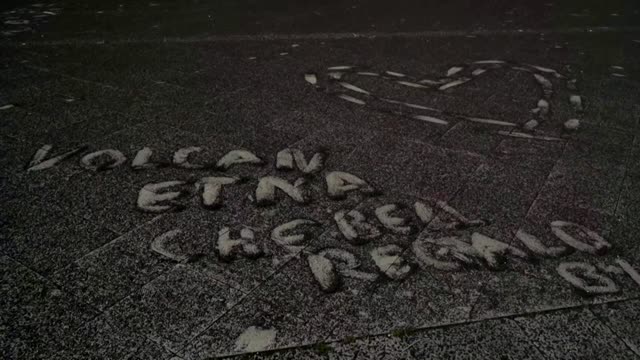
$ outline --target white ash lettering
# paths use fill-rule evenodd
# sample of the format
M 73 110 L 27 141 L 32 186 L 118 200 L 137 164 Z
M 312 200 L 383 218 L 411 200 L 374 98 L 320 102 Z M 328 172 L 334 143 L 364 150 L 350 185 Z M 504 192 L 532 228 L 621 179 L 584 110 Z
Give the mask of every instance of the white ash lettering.
M 231 174 L 236 167 L 263 167 L 268 164 L 249 150 L 232 150 L 209 162 L 195 163 L 190 161 L 190 154 L 205 153 L 205 148 L 194 146 L 181 148 L 171 154 L 170 161 L 154 160 L 154 150 L 146 146 L 131 155 L 130 169 L 137 173 L 147 171 L 161 172 L 168 167 L 191 173 L 184 179 L 174 179 L 146 184 L 140 189 L 135 203 L 139 211 L 157 214 L 181 211 L 193 205 L 210 212 L 227 211 L 240 196 L 224 196 L 229 192 L 249 188 L 246 198 L 251 199 L 252 212 L 267 214 L 282 207 L 315 207 L 317 203 L 350 203 L 330 211 L 314 212 L 318 217 L 284 219 L 268 227 L 241 223 L 247 219 L 238 219 L 242 225 L 216 224 L 217 237 L 209 240 L 211 254 L 184 254 L 174 244 L 177 239 L 188 242 L 187 232 L 180 228 L 170 230 L 150 240 L 150 251 L 169 261 L 188 264 L 206 256 L 213 256 L 226 266 L 234 266 L 235 262 L 253 262 L 257 267 L 264 263 L 260 259 L 271 258 L 270 264 L 282 264 L 294 258 L 301 259 L 319 288 L 325 292 L 341 291 L 346 280 L 359 282 L 402 281 L 419 271 L 463 272 L 471 268 L 490 271 L 505 270 L 512 262 L 525 261 L 533 264 L 554 259 L 559 262 L 557 274 L 580 293 L 587 295 L 612 294 L 623 290 L 612 276 L 627 276 L 640 287 L 640 276 L 636 267 L 620 258 L 606 267 L 575 261 L 572 254 L 600 257 L 605 256 L 613 246 L 611 242 L 586 226 L 566 220 L 549 219 L 548 235 L 555 239 L 552 244 L 522 229 L 516 231 L 514 239 L 497 239 L 485 234 L 483 228 L 491 223 L 487 220 L 470 218 L 444 201 L 424 198 L 379 201 L 382 192 L 362 176 L 339 170 L 325 169 L 327 151 L 317 151 L 304 154 L 301 150 L 288 148 L 278 152 L 271 168 L 275 174 L 267 174 L 263 168 L 255 178 Z M 78 156 L 79 167 L 87 171 L 108 172 L 124 166 L 128 157 L 117 149 L 91 150 L 83 146 L 46 159 L 53 146 L 47 145 L 37 150 L 26 167 L 27 172 L 44 171 Z M 326 237 L 331 245 L 317 246 L 321 234 Z

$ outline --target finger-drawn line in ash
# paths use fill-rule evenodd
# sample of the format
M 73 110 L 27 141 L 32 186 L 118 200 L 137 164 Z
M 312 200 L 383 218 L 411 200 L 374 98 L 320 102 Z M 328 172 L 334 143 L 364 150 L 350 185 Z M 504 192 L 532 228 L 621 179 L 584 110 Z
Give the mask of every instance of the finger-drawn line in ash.
M 312 72 L 304 74 L 305 81 L 318 89 L 359 106 L 367 106 L 377 102 L 398 105 L 403 109 L 399 111 L 376 109 L 374 110 L 446 127 L 451 123 L 446 118 L 453 118 L 465 121 L 510 129 L 498 131 L 500 135 L 522 138 L 551 141 L 559 141 L 561 138 L 541 134 L 536 128 L 550 117 L 551 101 L 555 92 L 553 80 L 563 81 L 569 93 L 568 102 L 572 107 L 575 117 L 567 120 L 564 124 L 565 130 L 577 130 L 584 110 L 582 98 L 578 93 L 575 79 L 570 78 L 553 69 L 535 65 L 518 63 L 500 60 L 481 60 L 467 64 L 455 65 L 448 69 L 445 76 L 438 78 L 422 78 L 387 70 L 379 72 L 348 65 L 333 66 L 328 67 L 325 79 Z M 383 97 L 352 83 L 358 77 L 372 77 L 423 91 L 427 97 L 432 92 L 442 92 L 472 82 L 488 71 L 509 70 L 529 73 L 540 89 L 540 96 L 531 111 L 531 119 L 522 124 L 500 119 L 492 119 L 439 109 L 398 99 Z M 524 132 L 514 130 L 520 126 Z

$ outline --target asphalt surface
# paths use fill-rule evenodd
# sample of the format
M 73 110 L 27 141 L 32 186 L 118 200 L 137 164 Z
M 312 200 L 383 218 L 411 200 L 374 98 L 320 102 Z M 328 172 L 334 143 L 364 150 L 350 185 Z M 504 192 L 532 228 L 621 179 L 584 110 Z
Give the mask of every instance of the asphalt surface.
M 228 356 L 267 359 L 640 359 L 640 76 L 640 7 L 635 1 L 554 1 L 423 2 L 403 0 L 391 3 L 346 1 L 310 2 L 197 1 L 24 3 L 11 0 L 0 5 L 0 262 L 2 277 L 0 347 L 6 359 L 203 359 Z

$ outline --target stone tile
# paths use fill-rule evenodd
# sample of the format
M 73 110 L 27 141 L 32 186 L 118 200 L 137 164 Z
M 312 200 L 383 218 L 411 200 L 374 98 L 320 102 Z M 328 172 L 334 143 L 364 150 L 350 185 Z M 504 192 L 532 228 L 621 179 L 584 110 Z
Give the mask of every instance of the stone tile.
M 621 189 L 617 203 L 616 210 L 616 214 L 621 216 L 630 224 L 636 224 L 638 223 L 631 215 L 635 212 L 640 209 L 638 201 L 640 198 L 640 177 L 630 172 L 627 175 L 622 183 Z
M 631 176 L 638 178 L 640 174 L 640 163 L 636 160 L 640 155 L 640 139 L 637 138 L 635 143 L 629 154 L 627 163 L 626 168 Z
M 16 137 L 22 140 L 32 142 L 57 140 L 71 142 L 71 141 L 82 142 L 83 140 L 82 135 L 99 135 L 95 132 L 91 132 L 91 127 L 81 123 L 85 119 L 98 119 L 104 116 L 108 111 L 91 109 L 83 109 L 79 112 L 83 115 L 78 114 L 73 117 L 67 117 L 67 114 L 60 114 L 52 113 L 42 110 L 26 107 L 23 112 L 24 116 L 12 118 L 7 125 L 7 131 L 9 131 Z M 107 130 L 107 124 L 103 124 L 103 128 Z M 63 101 L 61 106 L 67 106 Z
M 461 121 L 447 131 L 439 140 L 438 144 L 450 149 L 462 150 L 474 153 L 489 155 L 504 139 L 501 135 L 497 134 L 495 128 L 483 124 Z
M 614 333 L 597 319 L 589 310 L 577 310 L 549 313 L 514 319 L 523 330 L 529 340 L 533 342 L 544 358 L 550 359 L 610 358 L 623 359 L 632 359 L 637 358 Z
M 392 359 L 405 360 L 410 360 L 415 359 L 409 351 L 409 345 L 400 333 L 378 336 L 366 337 L 353 340 L 349 339 L 338 343 L 334 343 L 328 344 L 331 348 L 330 354 L 336 354 L 336 359 L 355 359 L 360 360 L 367 359 L 388 360 Z
M 629 349 L 637 354 L 640 354 L 640 329 L 637 327 L 640 319 L 640 300 L 633 300 L 622 302 L 614 302 L 592 307 L 592 310 L 596 315 Z
M 192 212 L 179 213 L 159 217 L 95 250 L 54 273 L 51 278 L 66 290 L 87 303 L 104 310 L 134 292 L 174 266 L 176 262 L 153 251 L 150 246 L 157 237 L 169 231 L 178 229 L 183 232 L 168 245 L 169 250 L 179 255 L 192 256 L 199 254 L 207 255 L 213 252 L 213 241 L 206 236 L 206 223 L 195 222 L 196 214 Z M 192 220 L 194 225 L 187 224 Z
M 28 192 L 29 186 L 24 180 L 26 175 L 24 168 L 29 162 L 31 156 L 36 149 L 27 149 L 30 147 L 24 141 L 11 137 L 3 135 L 0 135 L 0 178 L 2 178 L 2 190 L 0 193 L 0 204 L 16 198 Z
M 247 298 L 225 314 L 191 342 L 184 350 L 185 359 L 199 359 L 236 354 L 244 354 L 261 351 L 306 345 L 323 340 L 323 335 L 314 324 L 306 319 L 302 319 L 290 313 L 276 303 L 251 296 Z
M 119 89 L 100 83 L 82 79 L 64 76 L 53 72 L 38 72 L 36 77 L 43 79 L 30 88 L 31 100 L 26 106 L 44 114 L 49 114 L 56 119 L 63 117 L 73 119 L 79 122 L 90 113 L 97 114 L 101 111 L 116 110 L 126 110 L 135 100 Z M 113 106 L 118 103 L 118 107 Z
M 61 347 L 63 342 L 71 336 L 81 325 L 97 315 L 96 311 L 65 293 L 39 275 L 8 257 L 4 256 L 0 258 L 2 278 L 2 291 L 0 311 L 2 319 L 2 352 L 7 359 L 31 359 L 48 358 L 52 352 Z
M 241 355 L 241 358 L 249 360 L 268 359 L 285 359 L 289 360 L 298 359 L 308 359 L 312 360 L 325 359 L 352 359 L 349 357 L 342 357 L 334 352 L 330 345 L 318 345 L 316 350 L 316 347 L 305 347 L 295 348 L 273 351 L 268 351 L 256 353 L 249 353 Z
M 132 116 L 118 112 L 115 110 L 105 110 L 96 114 L 86 114 L 79 119 L 78 122 L 58 129 L 53 129 L 31 141 L 37 140 L 40 143 L 46 143 L 54 145 L 56 147 L 70 147 L 74 144 L 92 144 L 97 142 L 101 138 L 115 133 L 124 131 L 146 121 L 147 119 Z
M 142 287 L 139 291 L 129 296 L 107 311 L 106 316 L 108 321 L 118 328 L 128 329 L 149 339 L 161 345 L 169 351 L 178 351 L 190 340 L 208 328 L 221 316 L 231 308 L 239 301 L 243 294 L 217 281 L 211 276 L 188 265 L 178 264 L 171 270 Z
M 323 328 L 330 328 L 330 340 L 341 340 L 374 334 L 403 332 L 408 329 L 413 329 L 453 320 L 444 318 L 437 311 L 434 305 L 438 300 L 439 294 L 416 291 L 415 282 L 421 275 L 416 271 L 403 280 L 397 281 L 378 281 L 354 293 L 352 297 L 336 303 L 334 307 L 318 318 L 323 324 Z M 428 290 L 433 291 L 435 287 L 429 287 Z
M 483 319 L 537 312 L 589 303 L 596 299 L 593 297 L 583 296 L 574 290 L 572 286 L 558 275 L 556 269 L 558 261 L 548 260 L 543 264 L 532 262 L 524 262 L 518 259 L 509 258 L 509 270 L 497 272 L 486 272 L 487 279 L 484 284 L 470 314 L 471 319 Z
M 601 126 L 616 128 L 623 130 L 630 129 L 637 127 L 639 110 L 637 107 L 638 96 L 629 96 L 637 93 L 637 84 L 630 82 L 622 81 L 613 77 L 602 78 L 597 84 L 598 94 L 589 99 L 589 110 L 593 112 L 597 124 Z
M 44 200 L 37 198 L 31 198 L 27 206 L 23 200 L 18 199 L 6 206 L 9 222 L 2 229 L 1 235 L 3 239 L 0 243 L 0 251 L 15 258 L 41 273 L 48 273 L 66 265 L 78 258 L 110 241 L 117 236 L 114 233 L 87 220 L 78 217 L 70 216 L 60 208 Z
M 410 329 L 430 326 L 451 324 L 469 319 L 475 303 L 480 295 L 480 291 L 487 274 L 473 269 L 466 269 L 456 274 L 428 268 L 420 268 L 404 281 L 395 286 L 396 293 L 405 298 L 404 302 L 412 304 L 413 312 L 408 311 L 405 326 Z M 414 260 L 407 253 L 406 258 Z
M 486 221 L 486 225 L 478 229 L 481 233 L 506 243 L 510 243 L 517 230 L 537 196 L 547 177 L 547 173 L 542 170 L 522 168 L 510 165 L 511 163 L 489 162 L 480 166 L 461 190 L 448 204 L 470 219 L 480 219 Z
M 487 161 L 482 157 L 462 152 L 447 150 L 441 148 L 426 146 L 424 152 L 418 154 L 419 158 L 414 160 L 412 155 L 408 157 L 412 159 L 411 165 L 414 161 L 420 164 L 419 169 L 414 173 L 412 168 L 407 169 L 408 176 L 420 179 L 419 185 L 419 189 L 416 194 L 422 197 L 433 198 L 441 200 L 446 200 L 451 198 L 463 185 L 472 175 L 478 169 L 476 168 Z M 407 147 L 404 154 L 412 154 L 412 149 Z
M 446 200 L 452 196 L 464 183 L 482 161 L 481 157 L 458 152 L 397 138 L 380 136 L 372 139 L 369 144 L 365 144 L 357 149 L 343 165 L 347 171 L 351 171 L 355 174 L 373 174 L 368 176 L 374 184 L 378 184 L 382 192 L 433 198 Z
M 311 346 L 273 351 L 263 352 L 244 356 L 248 359 L 303 359 L 361 360 L 365 359 L 388 360 L 392 359 L 403 360 L 411 360 L 415 359 L 408 351 L 409 345 L 400 337 L 392 335 L 382 335 L 378 336 L 371 336 L 359 338 L 350 338 L 341 342 L 319 343 Z
M 278 309 L 292 315 L 303 319 L 321 330 L 327 336 L 332 327 L 327 318 L 333 314 L 343 315 L 339 309 L 341 305 L 346 303 L 369 285 L 368 281 L 342 277 L 339 289 L 334 292 L 324 292 L 312 273 L 305 256 L 303 255 L 299 258 L 295 258 L 290 261 L 252 294 L 256 298 L 277 305 Z
M 32 131 L 37 128 L 31 119 L 29 111 L 15 105 L 14 107 L 9 109 L 0 111 L 0 128 L 3 133 L 3 138 L 9 138 L 7 141 L 11 139 L 18 140 L 23 140 Z M 7 143 L 3 140 L 3 150 Z
M 129 359 L 144 360 L 183 360 L 183 358 L 177 356 L 173 353 L 168 351 L 157 344 L 151 341 L 146 341 L 138 350 L 129 357 Z
M 618 170 L 601 171 L 560 161 L 553 169 L 545 185 L 540 194 L 540 200 L 554 203 L 558 206 L 588 209 L 610 213 L 614 211 L 618 196 L 620 191 L 623 178 L 623 172 Z
M 636 264 L 640 263 L 640 254 L 637 250 L 639 245 L 637 239 L 640 232 L 640 222 L 638 221 L 637 214 L 640 209 L 638 200 L 640 199 L 640 179 L 631 176 L 627 176 L 623 184 L 616 210 L 615 217 L 608 225 L 608 241 L 612 244 L 611 255 L 625 259 L 632 264 Z
M 628 162 L 633 144 L 636 135 L 632 132 L 610 129 L 588 125 L 584 125 L 575 133 L 570 135 L 570 139 L 563 153 L 562 158 L 565 163 L 592 168 L 605 171 L 611 170 L 617 172 L 623 169 Z
M 99 316 L 84 325 L 73 333 L 66 341 L 65 348 L 54 355 L 53 359 L 121 359 L 128 358 L 148 340 L 136 334 L 116 328 L 107 322 L 103 317 Z
M 359 129 L 333 127 L 329 129 L 323 129 L 314 133 L 292 145 L 292 148 L 301 150 L 307 157 L 311 157 L 316 152 L 323 151 L 327 154 L 325 162 L 324 170 L 339 171 L 342 163 L 348 159 L 351 153 L 374 136 L 376 132 L 370 132 Z
M 493 153 L 494 157 L 503 161 L 527 168 L 531 168 L 545 170 L 550 170 L 555 164 L 557 160 L 561 158 L 565 142 L 563 141 L 549 141 L 533 139 L 528 139 L 509 137 L 504 137 Z
M 390 109 L 384 109 L 378 110 L 382 113 L 379 116 L 382 121 L 380 125 L 376 129 L 385 133 L 405 138 L 410 141 L 417 141 L 430 143 L 439 138 L 448 131 L 450 127 L 455 126 L 459 120 L 453 115 L 436 114 L 430 113 L 425 114 L 420 112 L 406 111 L 406 108 L 392 108 Z M 429 115 L 448 122 L 446 126 L 412 118 L 413 115 Z
M 136 203 L 140 189 L 129 183 L 120 181 L 109 172 L 92 172 L 83 170 L 63 182 L 53 183 L 50 190 L 44 196 L 47 201 L 58 204 L 65 212 L 107 228 L 117 234 L 123 234 L 152 219 L 156 214 L 144 213 L 138 209 Z
M 7 235 L 12 232 L 24 230 L 29 227 L 44 224 L 50 227 L 57 227 L 56 223 L 49 220 L 59 218 L 65 215 L 64 210 L 56 204 L 47 201 L 36 195 L 30 195 L 18 199 L 14 199 L 3 204 L 2 222 L 0 222 L 0 229 L 3 235 Z
M 418 359 L 429 357 L 440 358 L 471 359 L 486 359 L 490 358 L 501 359 L 543 359 L 544 357 L 530 340 L 530 336 L 525 333 L 511 320 L 505 319 L 450 326 L 433 329 L 429 329 L 412 334 L 405 341 L 411 343 L 410 351 L 413 356 Z
M 42 84 L 59 81 L 60 78 L 50 72 L 34 68 L 24 64 L 17 64 L 12 71 L 8 71 L 4 77 L 3 91 L 6 101 L 15 105 L 24 106 L 35 104 L 40 93 L 39 88 Z

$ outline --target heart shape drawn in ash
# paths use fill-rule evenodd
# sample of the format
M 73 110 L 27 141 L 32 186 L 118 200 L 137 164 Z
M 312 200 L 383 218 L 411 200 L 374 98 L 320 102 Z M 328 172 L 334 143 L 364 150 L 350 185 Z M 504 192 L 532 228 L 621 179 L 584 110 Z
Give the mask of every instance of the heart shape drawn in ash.
M 565 129 L 574 130 L 580 124 L 578 119 L 583 113 L 582 97 L 577 93 L 576 81 L 550 68 L 534 65 L 517 63 L 500 60 L 480 60 L 468 64 L 456 65 L 449 68 L 445 76 L 436 79 L 415 77 L 405 74 L 392 71 L 374 72 L 348 65 L 334 66 L 327 68 L 326 79 L 321 79 L 314 73 L 307 73 L 303 76 L 308 83 L 341 99 L 363 107 L 377 102 L 398 105 L 404 110 L 413 111 L 387 111 L 393 114 L 446 127 L 450 123 L 442 117 L 452 117 L 472 122 L 501 127 L 499 134 L 508 136 L 553 141 L 563 140 L 560 138 L 546 135 L 534 129 L 549 117 L 554 89 L 554 82 L 564 82 L 566 89 L 570 92 L 569 100 L 576 117 L 565 122 Z M 427 94 L 431 92 L 442 92 L 474 81 L 487 71 L 508 70 L 528 73 L 539 87 L 541 96 L 531 111 L 533 117 L 523 125 L 503 120 L 483 118 L 461 113 L 457 113 L 423 105 L 377 95 L 348 81 L 352 77 L 373 77 L 423 91 Z M 520 125 L 524 131 L 516 131 Z

